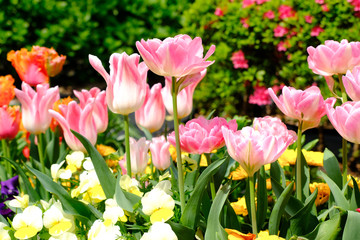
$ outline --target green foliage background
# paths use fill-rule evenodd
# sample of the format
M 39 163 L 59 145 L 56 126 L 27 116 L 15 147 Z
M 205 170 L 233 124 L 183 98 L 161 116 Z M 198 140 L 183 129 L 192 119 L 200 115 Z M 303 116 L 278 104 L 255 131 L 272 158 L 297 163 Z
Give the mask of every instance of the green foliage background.
M 7 53 L 11 50 L 18 50 L 24 47 L 30 49 L 32 45 L 39 45 L 47 47 L 54 47 L 57 52 L 67 56 L 67 61 L 62 73 L 52 80 L 52 85 L 84 85 L 94 81 L 104 82 L 88 62 L 88 54 L 97 55 L 103 62 L 104 66 L 108 69 L 107 64 L 112 53 L 125 51 L 130 54 L 136 51 L 135 42 L 143 38 L 164 38 L 175 35 L 181 27 L 182 12 L 187 8 L 190 1 L 186 0 L 78 0 L 70 1 L 48 0 L 0 0 L 0 75 L 12 74 L 18 80 L 17 85 L 21 82 L 11 64 L 6 59 Z

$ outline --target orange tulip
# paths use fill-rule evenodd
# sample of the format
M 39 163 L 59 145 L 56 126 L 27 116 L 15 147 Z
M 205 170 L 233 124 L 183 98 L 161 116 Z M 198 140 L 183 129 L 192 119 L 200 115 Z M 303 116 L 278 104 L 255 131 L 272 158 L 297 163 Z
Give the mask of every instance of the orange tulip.
M 0 106 L 7 105 L 9 105 L 10 101 L 14 98 L 15 94 L 15 90 L 14 92 L 15 86 L 12 84 L 14 84 L 14 80 L 12 76 L 11 75 L 8 75 L 4 76 L 0 76 Z

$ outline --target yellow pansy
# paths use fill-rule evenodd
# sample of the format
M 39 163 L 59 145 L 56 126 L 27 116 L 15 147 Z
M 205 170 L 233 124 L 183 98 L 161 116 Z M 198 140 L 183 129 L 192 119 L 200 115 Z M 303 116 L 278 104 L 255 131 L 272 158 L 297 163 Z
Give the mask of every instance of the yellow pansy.
M 100 155 L 104 157 L 116 152 L 116 150 L 110 146 L 108 146 L 101 144 L 97 144 L 99 145 L 96 145 L 97 150 L 100 154 Z
M 283 154 L 279 157 L 278 161 L 281 166 L 286 166 L 295 165 L 296 161 L 296 159 L 297 155 L 295 150 L 291 149 L 286 149 Z
M 43 228 L 42 213 L 41 209 L 38 207 L 34 206 L 30 206 L 26 208 L 25 208 L 23 212 L 16 215 L 15 216 L 13 220 L 12 225 L 15 230 L 14 236 L 18 239 L 26 239 L 31 238 L 37 234 Z
M 258 234 L 258 238 L 257 236 L 256 240 L 285 240 L 285 239 L 280 237 L 276 235 L 270 235 L 268 230 L 264 231 L 260 231 Z
M 44 213 L 43 222 L 45 227 L 49 229 L 49 234 L 53 236 L 59 236 L 65 232 L 69 231 L 70 229 L 74 228 L 73 217 L 64 213 L 60 202 L 56 202 Z
M 347 181 L 349 181 L 349 184 L 348 184 L 352 189 L 354 185 L 353 186 L 353 182 L 351 178 L 352 177 L 353 177 L 355 181 L 356 181 L 359 188 L 360 190 L 360 179 L 357 177 L 349 175 L 347 175 Z
M 315 151 L 308 151 L 304 149 L 303 148 L 302 152 L 306 160 L 308 165 L 310 166 L 314 166 L 321 167 L 323 166 L 323 162 L 324 154 L 323 152 Z
M 233 208 L 236 214 L 236 215 L 240 215 L 247 216 L 248 214 L 248 212 L 246 204 L 245 196 L 244 196 L 240 198 L 239 197 L 237 202 L 232 202 L 231 205 Z
M 120 178 L 120 187 L 126 191 L 134 194 L 141 197 L 143 194 L 139 189 L 138 187 L 139 185 L 138 181 L 134 178 L 130 178 L 130 176 L 126 175 L 122 175 Z
M 107 199 L 105 202 L 105 211 L 103 215 L 104 220 L 104 224 L 108 226 L 110 224 L 114 224 L 119 220 L 123 222 L 127 222 L 127 218 L 125 214 L 123 209 L 118 205 L 115 199 Z
M 317 187 L 318 191 L 317 197 L 315 201 L 315 205 L 318 206 L 323 204 L 327 202 L 330 196 L 330 190 L 329 186 L 325 183 L 321 183 L 313 182 L 315 183 L 310 183 L 310 185 L 309 185 L 311 193 L 313 193 Z
M 76 172 L 77 170 L 81 168 L 82 162 L 83 161 L 85 157 L 83 152 L 79 151 L 75 151 L 70 154 L 67 155 L 65 159 L 66 159 L 67 165 L 66 170 L 70 169 L 72 173 Z
M 248 176 L 248 175 L 244 169 L 240 166 L 238 166 L 235 170 L 231 172 L 228 178 L 234 180 L 242 180 L 247 178 Z

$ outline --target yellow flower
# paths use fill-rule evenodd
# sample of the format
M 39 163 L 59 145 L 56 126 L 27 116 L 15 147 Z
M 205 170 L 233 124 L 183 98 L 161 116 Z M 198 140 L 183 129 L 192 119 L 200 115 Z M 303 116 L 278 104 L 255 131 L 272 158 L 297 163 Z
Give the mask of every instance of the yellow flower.
M 236 214 L 236 215 L 240 215 L 247 216 L 248 214 L 248 212 L 246 204 L 245 196 L 244 196 L 240 198 L 239 197 L 237 202 L 232 202 L 231 205 L 233 208 Z
M 110 146 L 108 146 L 101 144 L 97 144 L 99 145 L 96 145 L 97 150 L 101 155 L 102 156 L 107 156 L 111 154 L 111 153 L 115 153 L 116 151 L 115 149 Z
M 347 175 L 347 181 L 349 181 L 349 184 L 348 184 L 352 189 L 354 185 L 353 186 L 353 182 L 351 178 L 352 177 L 353 177 L 357 183 L 357 184 L 360 190 L 360 179 L 357 177 L 349 175 Z
M 244 169 L 240 166 L 235 169 L 235 170 L 230 173 L 229 178 L 229 179 L 236 180 L 240 180 L 245 179 L 249 176 L 248 175 Z
M 0 223 L 0 239 L 3 240 L 11 240 L 11 238 L 9 234 L 9 231 L 5 229 L 5 228 L 9 227 L 7 225 L 1 222 Z
M 28 207 L 29 203 L 29 195 L 26 194 L 22 197 L 18 196 L 14 196 L 15 199 L 14 199 L 10 201 L 9 200 L 9 204 L 11 207 L 24 209 Z
M 329 186 L 325 183 L 320 183 L 314 182 L 309 185 L 311 193 L 313 193 L 317 187 L 318 191 L 317 197 L 315 201 L 315 205 L 318 206 L 323 204 L 328 201 L 330 194 L 330 190 Z
M 260 231 L 258 234 L 258 238 L 257 236 L 256 240 L 285 240 L 285 239 L 280 237 L 276 235 L 269 235 L 269 234 L 268 230 L 264 231 Z
M 225 228 L 225 230 L 228 234 L 228 240 L 254 240 L 256 237 L 256 235 L 251 233 L 245 234 L 233 229 L 229 229 Z
M 306 160 L 308 165 L 310 166 L 314 166 L 321 167 L 323 166 L 323 162 L 324 154 L 323 152 L 315 151 L 308 151 L 304 149 L 303 148 L 302 152 Z
M 286 149 L 283 154 L 279 157 L 278 161 L 281 166 L 286 166 L 295 165 L 296 161 L 296 151 L 292 149 Z
M 41 209 L 35 206 L 29 206 L 21 213 L 19 213 L 15 216 L 13 220 L 12 225 L 15 230 L 14 236 L 18 239 L 28 239 L 33 237 L 34 236 L 43 228 L 42 213 Z
M 107 199 L 105 202 L 105 211 L 103 215 L 105 225 L 108 226 L 111 224 L 116 224 L 118 220 L 125 222 L 127 221 L 127 218 L 125 214 L 123 209 L 117 204 L 116 200 L 111 198 L 112 199 Z
M 8 75 L 4 76 L 0 76 L 0 106 L 7 105 L 9 105 L 10 101 L 15 97 L 15 93 L 14 79 L 11 75 Z
M 44 222 L 44 226 L 49 229 L 49 234 L 56 237 L 61 235 L 66 232 L 67 232 L 74 227 L 73 219 L 71 215 L 66 214 L 63 210 L 60 202 L 55 202 L 44 214 L 43 220 Z
M 66 168 L 66 170 L 70 169 L 72 173 L 76 172 L 77 170 L 81 168 L 82 162 L 83 161 L 85 157 L 83 152 L 79 151 L 75 151 L 66 156 L 66 161 L 68 165 Z
M 126 191 L 134 194 L 141 197 L 143 194 L 144 193 L 140 192 L 139 187 L 138 189 L 139 184 L 137 180 L 133 178 L 129 178 L 131 177 L 127 175 L 122 175 L 120 179 L 120 187 Z

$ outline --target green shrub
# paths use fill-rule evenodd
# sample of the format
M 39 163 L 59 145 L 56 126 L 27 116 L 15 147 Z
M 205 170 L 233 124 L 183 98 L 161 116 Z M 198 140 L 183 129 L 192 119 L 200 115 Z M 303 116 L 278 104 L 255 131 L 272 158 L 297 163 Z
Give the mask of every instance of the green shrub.
M 204 113 L 216 108 L 221 115 L 245 114 L 241 111 L 244 102 L 252 92 L 255 85 L 270 87 L 281 83 L 302 89 L 314 83 L 318 85 L 323 91 L 327 91 L 326 83 L 323 78 L 315 74 L 308 68 L 306 47 L 322 44 L 329 39 L 339 41 L 346 38 L 350 41 L 360 41 L 360 29 L 359 20 L 353 6 L 347 1 L 325 0 L 326 5 L 319 4 L 312 0 L 305 1 L 301 0 L 273 0 L 260 4 L 255 4 L 242 8 L 242 1 L 230 1 L 226 0 L 220 1 L 196 0 L 184 14 L 185 18 L 183 32 L 193 36 L 201 36 L 205 45 L 215 44 L 217 48 L 213 58 L 217 61 L 208 70 L 207 77 L 198 88 L 194 97 L 200 112 Z M 243 52 L 248 63 L 249 67 L 245 68 L 234 69 L 231 59 L 233 53 L 240 50 Z M 278 8 L 282 5 L 290 6 L 294 11 L 294 16 L 280 19 Z M 288 29 L 288 33 L 281 37 L 274 37 L 274 30 L 278 25 Z M 317 36 L 311 36 L 311 30 L 317 26 L 321 27 L 324 31 Z M 273 19 L 263 18 L 264 14 L 269 10 L 273 11 L 275 16 Z M 214 14 L 216 8 L 221 8 L 224 16 L 218 16 Z M 287 49 L 283 51 L 278 51 L 278 46 L 283 41 Z M 312 16 L 312 23 L 307 23 L 304 18 L 308 15 Z M 330 10 L 326 12 L 322 9 L 326 6 Z M 247 28 L 243 25 L 244 21 L 248 24 Z

